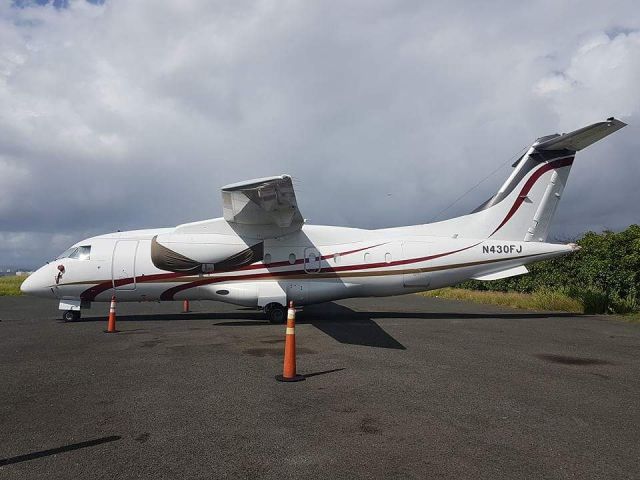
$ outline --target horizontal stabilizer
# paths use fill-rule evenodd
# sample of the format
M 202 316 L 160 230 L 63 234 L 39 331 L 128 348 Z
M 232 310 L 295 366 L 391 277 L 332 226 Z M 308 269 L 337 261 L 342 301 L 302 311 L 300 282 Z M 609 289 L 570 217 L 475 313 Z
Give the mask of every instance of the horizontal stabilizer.
M 600 140 L 620 129 L 627 125 L 623 122 L 612 117 L 605 121 L 592 124 L 569 133 L 547 137 L 539 139 L 539 143 L 534 144 L 535 150 L 560 150 L 579 151 Z
M 520 275 L 528 273 L 528 269 L 522 265 L 491 273 L 483 275 L 472 277 L 473 280 L 488 281 L 502 279 Z

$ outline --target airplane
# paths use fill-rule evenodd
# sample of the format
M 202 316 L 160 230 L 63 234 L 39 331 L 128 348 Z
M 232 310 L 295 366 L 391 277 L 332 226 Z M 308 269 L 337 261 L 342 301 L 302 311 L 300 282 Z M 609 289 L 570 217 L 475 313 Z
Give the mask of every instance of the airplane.
M 486 281 L 526 274 L 528 264 L 568 254 L 578 249 L 578 245 L 546 243 L 550 224 L 562 195 L 577 152 L 627 125 L 612 117 L 565 134 L 555 134 L 538 138 L 514 164 L 512 173 L 493 196 L 469 214 L 434 223 L 393 228 L 366 229 L 306 224 L 299 209 L 291 177 L 285 174 L 222 186 L 223 217 L 182 224 L 175 227 L 117 232 L 84 239 L 29 276 L 20 287 L 24 294 L 57 299 L 65 321 L 79 320 L 82 309 L 89 308 L 92 302 L 109 302 L 114 295 L 118 302 L 189 300 L 214 300 L 263 310 L 271 323 L 284 323 L 289 300 L 300 306 L 353 297 L 385 296 L 419 292 L 454 285 L 467 279 Z

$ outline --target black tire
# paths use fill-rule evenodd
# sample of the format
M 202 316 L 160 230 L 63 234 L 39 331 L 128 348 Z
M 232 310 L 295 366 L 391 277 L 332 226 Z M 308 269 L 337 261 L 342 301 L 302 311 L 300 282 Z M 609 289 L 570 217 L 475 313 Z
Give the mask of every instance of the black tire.
M 70 311 L 65 311 L 62 316 L 62 319 L 66 322 L 72 322 L 77 321 L 79 320 L 81 316 L 81 312 L 80 311 L 76 311 L 68 310 Z
M 281 324 L 285 323 L 287 316 L 287 311 L 285 307 L 277 303 L 272 303 L 265 306 L 265 313 L 270 323 L 275 324 Z

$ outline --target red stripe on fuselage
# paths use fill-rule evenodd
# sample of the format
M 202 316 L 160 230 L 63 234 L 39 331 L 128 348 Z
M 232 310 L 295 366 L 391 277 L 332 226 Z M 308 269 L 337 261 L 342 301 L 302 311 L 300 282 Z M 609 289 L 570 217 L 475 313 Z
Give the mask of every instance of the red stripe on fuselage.
M 221 277 L 212 277 L 175 286 L 162 293 L 160 297 L 161 300 L 173 300 L 175 294 L 188 289 L 214 283 L 221 283 L 226 281 L 249 280 L 255 280 L 267 278 L 276 278 L 297 275 L 305 272 L 303 268 L 278 272 L 266 272 L 257 274 L 243 275 L 237 275 Z M 322 268 L 318 273 L 325 273 L 344 272 L 377 268 L 398 266 L 430 260 L 460 252 L 471 248 L 478 245 L 483 242 L 479 242 L 472 245 L 452 251 L 421 257 L 390 262 L 383 262 Z M 313 278 L 313 274 L 310 274 L 310 278 Z M 322 258 L 329 258 L 330 255 Z
M 91 301 L 95 299 L 97 295 L 115 287 L 121 286 L 136 282 L 136 283 L 151 282 L 155 281 L 181 277 L 184 274 L 176 273 L 165 273 L 163 274 L 146 275 L 133 278 L 131 277 L 115 280 L 116 281 L 111 280 L 103 282 L 89 288 L 80 294 L 81 299 Z
M 81 293 L 81 299 L 91 301 L 95 299 L 100 294 L 113 288 L 133 283 L 151 283 L 157 281 L 183 277 L 183 273 L 170 272 L 161 274 L 145 275 L 135 277 L 131 277 L 115 280 L 109 280 L 98 284 L 86 290 Z M 303 264 L 304 258 L 296 260 L 293 264 L 288 261 L 275 262 L 267 266 L 262 262 L 244 266 L 232 271 L 241 271 L 265 268 L 275 268 L 285 266 Z M 343 256 L 355 253 L 382 245 L 383 243 L 375 245 L 342 252 L 337 252 L 338 255 Z M 337 254 L 333 253 L 321 257 L 321 259 L 327 259 Z
M 511 208 L 505 217 L 495 230 L 491 233 L 489 237 L 493 236 L 493 235 L 509 221 L 523 203 L 528 193 L 542 175 L 551 170 L 571 165 L 573 163 L 574 157 L 568 157 L 552 161 L 544 165 L 531 175 L 523 187 Z

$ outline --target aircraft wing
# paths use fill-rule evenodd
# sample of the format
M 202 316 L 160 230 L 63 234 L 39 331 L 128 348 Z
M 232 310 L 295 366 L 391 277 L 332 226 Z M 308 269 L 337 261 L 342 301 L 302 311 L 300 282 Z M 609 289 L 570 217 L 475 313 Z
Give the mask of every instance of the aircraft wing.
M 291 177 L 287 175 L 275 176 L 250 180 L 224 186 L 221 190 L 223 203 L 223 218 L 232 225 L 245 226 L 253 230 L 264 230 L 265 234 L 270 231 L 269 236 L 289 233 L 298 230 L 302 227 L 304 220 L 299 210 Z

